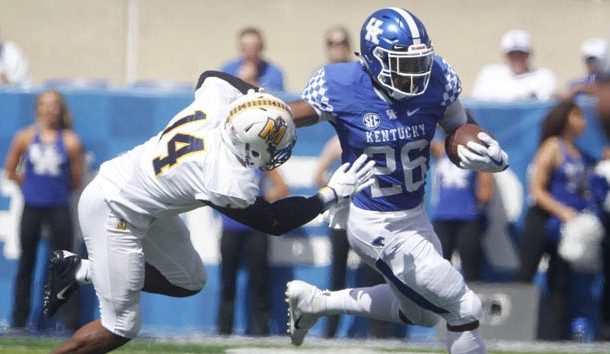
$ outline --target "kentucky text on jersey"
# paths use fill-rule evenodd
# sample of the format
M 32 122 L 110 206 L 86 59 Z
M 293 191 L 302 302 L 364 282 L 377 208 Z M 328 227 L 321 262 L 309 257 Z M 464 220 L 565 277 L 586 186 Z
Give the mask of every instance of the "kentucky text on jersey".
M 366 143 L 373 143 L 388 142 L 402 140 L 408 140 L 414 138 L 425 137 L 426 135 L 425 124 L 417 124 L 417 125 L 393 128 L 391 129 L 386 129 L 378 131 L 366 132 Z

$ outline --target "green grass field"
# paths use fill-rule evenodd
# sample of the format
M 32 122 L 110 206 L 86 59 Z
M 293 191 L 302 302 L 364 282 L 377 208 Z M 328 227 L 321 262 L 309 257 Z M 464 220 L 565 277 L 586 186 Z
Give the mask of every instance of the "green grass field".
M 398 341 L 328 340 L 312 339 L 310 344 L 306 343 L 301 347 L 296 348 L 290 345 L 287 337 L 258 338 L 234 337 L 229 338 L 203 337 L 196 340 L 191 339 L 171 341 L 167 340 L 136 340 L 115 351 L 116 353 L 131 354 L 151 354 L 155 353 L 174 354 L 202 353 L 211 354 L 281 354 L 348 353 L 360 354 L 391 353 L 415 354 L 420 353 L 445 353 L 444 348 L 439 344 L 414 344 Z M 500 354 L 518 353 L 523 354 L 545 354 L 590 353 L 597 354 L 610 353 L 610 344 L 593 344 L 555 343 L 551 344 L 537 343 L 497 343 L 491 342 L 489 353 Z M 39 354 L 48 353 L 61 343 L 63 339 L 36 337 L 0 337 L 0 353 L 15 354 Z

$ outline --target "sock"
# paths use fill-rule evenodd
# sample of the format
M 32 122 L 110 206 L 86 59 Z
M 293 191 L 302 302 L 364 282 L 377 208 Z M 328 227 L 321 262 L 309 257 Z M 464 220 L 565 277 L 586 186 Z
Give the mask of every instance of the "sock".
M 472 330 L 474 331 L 457 332 L 447 331 L 447 346 L 449 354 L 487 354 L 487 352 L 484 341 L 479 329 Z
M 317 298 L 326 299 L 326 304 L 321 304 L 320 308 L 322 309 L 320 315 L 326 315 L 349 314 L 374 319 L 404 324 L 399 317 L 399 305 L 387 283 L 375 286 L 362 288 L 345 289 L 337 291 L 325 292 Z
M 75 278 L 78 283 L 82 285 L 89 284 L 91 283 L 90 274 L 90 266 L 91 262 L 87 259 L 82 259 L 79 266 L 76 271 Z

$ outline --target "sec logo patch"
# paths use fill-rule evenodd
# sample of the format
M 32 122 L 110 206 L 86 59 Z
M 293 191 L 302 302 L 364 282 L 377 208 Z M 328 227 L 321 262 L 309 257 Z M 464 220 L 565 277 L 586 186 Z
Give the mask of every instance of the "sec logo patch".
M 378 114 L 374 113 L 368 113 L 363 116 L 363 124 L 369 129 L 376 129 L 380 124 L 380 118 Z

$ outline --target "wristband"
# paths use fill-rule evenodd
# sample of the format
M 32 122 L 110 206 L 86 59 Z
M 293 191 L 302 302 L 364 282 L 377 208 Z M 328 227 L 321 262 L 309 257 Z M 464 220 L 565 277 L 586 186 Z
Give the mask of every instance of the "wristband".
M 335 190 L 331 187 L 327 186 L 325 186 L 318 191 L 317 196 L 321 201 L 323 205 L 324 210 L 328 209 L 338 201 L 338 197 Z

